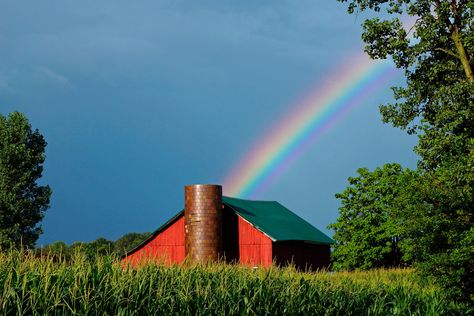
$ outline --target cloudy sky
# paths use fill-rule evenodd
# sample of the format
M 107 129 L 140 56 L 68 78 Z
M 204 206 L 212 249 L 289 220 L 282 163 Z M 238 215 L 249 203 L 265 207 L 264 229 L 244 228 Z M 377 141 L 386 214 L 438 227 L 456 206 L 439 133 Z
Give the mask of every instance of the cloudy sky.
M 295 102 L 314 88 L 328 75 L 362 49 L 360 24 L 367 15 L 348 16 L 345 6 L 335 1 L 302 0 L 298 1 L 116 1 L 36 1 L 0 0 L 0 113 L 5 115 L 14 110 L 24 112 L 34 127 L 39 129 L 48 142 L 44 176 L 41 182 L 49 184 L 53 190 L 51 206 L 43 222 L 44 233 L 38 243 L 88 241 L 102 236 L 113 240 L 128 232 L 152 231 L 183 207 L 183 185 L 195 183 L 221 183 L 269 128 L 291 109 Z M 273 185 L 259 194 L 258 199 L 277 200 L 331 236 L 326 226 L 337 218 L 339 202 L 333 196 L 345 188 L 347 177 L 353 176 L 359 166 L 373 168 L 387 162 L 398 162 L 408 167 L 416 165 L 416 156 L 411 151 L 416 139 L 380 122 L 378 104 L 391 100 L 389 86 L 403 82 L 400 75 L 356 108 L 308 149 Z

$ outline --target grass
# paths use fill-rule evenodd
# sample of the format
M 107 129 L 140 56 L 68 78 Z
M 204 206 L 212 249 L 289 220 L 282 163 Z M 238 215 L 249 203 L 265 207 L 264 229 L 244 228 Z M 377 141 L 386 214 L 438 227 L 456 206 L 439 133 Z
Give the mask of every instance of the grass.
M 77 255 L 70 262 L 56 262 L 56 258 L 47 257 L 39 258 L 21 251 L 13 251 L 0 254 L 0 315 L 53 315 L 57 314 L 86 315 L 90 314 L 113 315 L 259 315 L 461 315 L 470 313 L 467 306 L 447 300 L 438 288 L 427 281 L 418 280 L 411 270 L 379 270 L 367 272 L 317 273 L 301 273 L 291 268 L 254 269 L 223 264 L 176 266 L 148 264 L 136 269 L 124 267 L 109 258 L 100 258 L 92 263 Z

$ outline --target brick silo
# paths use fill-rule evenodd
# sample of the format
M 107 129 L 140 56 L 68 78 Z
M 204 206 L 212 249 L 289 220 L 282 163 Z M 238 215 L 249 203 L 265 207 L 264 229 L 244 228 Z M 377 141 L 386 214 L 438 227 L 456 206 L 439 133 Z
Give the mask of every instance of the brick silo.
M 200 262 L 217 261 L 222 254 L 222 187 L 219 185 L 205 185 L 200 184 L 185 186 L 185 208 L 184 213 L 185 235 L 185 249 L 186 257 L 195 262 Z

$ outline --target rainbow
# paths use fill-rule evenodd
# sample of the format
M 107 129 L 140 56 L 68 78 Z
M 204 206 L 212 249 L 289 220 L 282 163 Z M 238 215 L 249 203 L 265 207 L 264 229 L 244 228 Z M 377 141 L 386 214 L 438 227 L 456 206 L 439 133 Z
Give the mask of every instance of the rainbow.
M 366 55 L 362 53 L 351 58 L 319 84 L 301 101 L 289 107 L 289 111 L 260 139 L 256 143 L 230 173 L 223 183 L 225 194 L 238 197 L 254 197 L 264 191 L 276 181 L 282 173 L 318 139 L 333 127 L 355 107 L 360 104 L 396 74 L 395 68 L 390 61 L 371 61 Z

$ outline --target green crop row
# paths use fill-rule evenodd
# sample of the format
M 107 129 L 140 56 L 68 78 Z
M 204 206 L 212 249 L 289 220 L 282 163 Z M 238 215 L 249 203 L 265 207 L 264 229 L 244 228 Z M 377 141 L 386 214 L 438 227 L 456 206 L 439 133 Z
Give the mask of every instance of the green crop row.
M 369 272 L 341 273 L 320 272 L 316 273 L 300 273 L 291 268 L 254 269 L 223 264 L 172 266 L 149 264 L 136 268 L 129 268 L 106 258 L 101 258 L 91 263 L 79 255 L 67 262 L 58 262 L 57 257 L 35 257 L 30 254 L 12 251 L 8 253 L 0 253 L 0 314 L 7 315 L 153 315 L 353 315 L 449 315 L 470 314 L 468 307 L 446 300 L 443 294 L 431 283 L 418 281 L 410 270 L 381 270 Z

